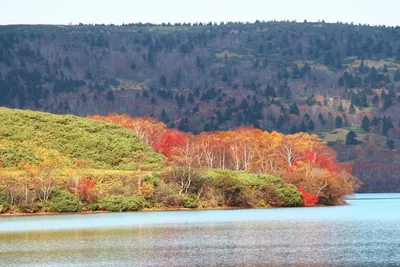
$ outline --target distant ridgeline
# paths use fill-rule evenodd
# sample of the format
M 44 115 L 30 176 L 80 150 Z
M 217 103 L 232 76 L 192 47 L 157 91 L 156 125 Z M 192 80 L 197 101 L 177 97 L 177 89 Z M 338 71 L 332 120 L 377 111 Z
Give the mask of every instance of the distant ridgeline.
M 357 187 L 357 180 L 346 171 L 347 167 L 335 162 L 333 150 L 320 141 L 317 136 L 301 133 L 293 135 L 283 135 L 276 132 L 269 133 L 253 128 L 240 128 L 234 131 L 206 133 L 195 135 L 169 129 L 164 124 L 153 119 L 133 118 L 126 115 L 94 116 L 90 119 L 66 115 L 55 115 L 47 113 L 0 108 L 0 213 L 67 212 L 104 210 L 109 211 L 131 211 L 144 209 L 257 207 L 330 205 L 343 203 L 344 196 L 353 192 Z
M 400 146 L 400 97 L 400 66 L 399 27 L 370 26 L 335 23 L 260 22 L 255 23 L 199 24 L 149 24 L 60 26 L 44 25 L 30 26 L 20 25 L 0 26 L 0 105 L 10 107 L 84 116 L 96 114 L 125 113 L 134 116 L 151 116 L 173 128 L 192 133 L 227 130 L 250 125 L 263 130 L 292 134 L 301 132 L 317 134 L 337 151 L 340 160 L 354 162 L 353 174 L 365 182 L 360 189 L 366 191 L 400 191 L 396 163 Z M 380 153 L 381 157 L 374 157 L 374 153 Z

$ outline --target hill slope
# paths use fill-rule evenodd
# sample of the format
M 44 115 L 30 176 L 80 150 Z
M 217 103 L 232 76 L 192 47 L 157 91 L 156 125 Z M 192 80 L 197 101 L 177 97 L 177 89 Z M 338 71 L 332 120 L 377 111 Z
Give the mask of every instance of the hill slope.
M 0 213 L 43 212 L 73 212 L 83 210 L 132 211 L 147 208 L 165 209 L 170 208 L 198 208 L 276 206 L 302 206 L 302 195 L 295 186 L 277 177 L 224 170 L 202 169 L 190 169 L 190 175 L 185 192 L 182 191 L 181 179 L 186 179 L 186 168 L 165 163 L 165 158 L 143 142 L 130 130 L 117 125 L 95 120 L 68 115 L 57 115 L 39 112 L 0 108 L 0 206 Z
M 149 164 L 159 162 L 163 158 L 143 143 L 130 131 L 118 126 L 69 115 L 60 116 L 46 113 L 0 108 L 0 151 L 1 167 L 14 167 L 23 162 L 38 163 L 52 154 L 70 166 L 77 160 L 84 159 L 88 167 L 95 168 L 135 170 L 139 162 Z M 145 159 L 141 153 L 146 154 Z

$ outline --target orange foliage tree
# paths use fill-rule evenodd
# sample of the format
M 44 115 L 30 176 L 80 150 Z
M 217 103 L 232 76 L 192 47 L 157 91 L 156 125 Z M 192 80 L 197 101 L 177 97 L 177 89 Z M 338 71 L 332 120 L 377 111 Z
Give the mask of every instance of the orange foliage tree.
M 191 174 L 195 168 L 214 168 L 240 170 L 270 174 L 281 178 L 297 186 L 303 194 L 305 205 L 315 205 L 317 199 L 321 202 L 332 204 L 340 200 L 345 195 L 354 192 L 355 178 L 337 163 L 334 151 L 321 141 L 318 136 L 313 134 L 299 133 L 292 135 L 285 135 L 275 132 L 268 132 L 249 127 L 240 127 L 233 131 L 217 132 L 204 132 L 198 135 L 181 132 L 174 129 L 168 129 L 166 125 L 151 118 L 132 118 L 127 115 L 112 114 L 108 116 L 92 116 L 91 118 L 119 124 L 134 131 L 140 139 L 150 145 L 158 152 L 166 156 L 173 166 L 177 166 L 186 171 L 178 173 L 179 181 L 182 185 L 181 192 L 185 192 L 191 182 Z

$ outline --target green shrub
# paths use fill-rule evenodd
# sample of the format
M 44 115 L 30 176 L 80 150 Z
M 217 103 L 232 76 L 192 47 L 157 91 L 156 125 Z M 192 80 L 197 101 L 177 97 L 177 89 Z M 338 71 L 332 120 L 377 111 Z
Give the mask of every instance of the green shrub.
M 166 207 L 181 207 L 183 204 L 183 195 L 179 195 L 180 188 L 177 184 L 169 183 L 165 183 L 161 181 L 156 188 L 153 195 L 151 199 L 153 202 L 157 202 Z
M 51 210 L 57 212 L 76 212 L 81 210 L 81 204 L 76 196 L 67 190 L 63 189 L 57 189 L 53 194 L 51 198 Z
M 296 187 L 279 178 L 267 175 L 258 174 L 254 174 L 243 171 L 221 170 L 212 169 L 206 171 L 202 177 L 202 179 L 210 184 L 215 190 L 213 194 L 215 196 L 216 192 L 223 197 L 224 201 L 220 204 L 235 207 L 249 207 L 269 205 L 278 206 L 299 206 L 301 203 L 301 194 L 298 192 Z
M 35 152 L 30 148 L 26 148 L 19 145 L 10 145 L 12 146 L 4 147 L 0 147 L 0 166 L 3 167 L 9 167 L 16 166 L 21 163 L 24 162 L 35 163 L 39 161 L 37 157 L 35 156 Z
M 101 209 L 101 205 L 98 203 L 91 203 L 86 206 L 87 210 L 92 211 L 96 211 Z
M 10 205 L 8 197 L 1 189 L 0 191 L 0 214 L 3 213 L 7 212 L 9 209 Z
M 159 174 L 157 173 L 152 173 L 152 174 L 147 176 L 144 178 L 144 182 L 146 182 L 153 185 L 153 186 L 157 186 L 163 181 Z
M 35 213 L 41 210 L 40 206 L 36 203 L 32 203 L 32 205 L 24 205 L 19 207 L 19 211 L 23 213 Z
M 0 205 L 8 205 L 9 203 L 9 198 L 6 193 L 2 190 L 0 188 Z
M 198 207 L 198 203 L 197 196 L 192 194 L 185 196 L 183 200 L 183 207 L 188 208 L 189 208 L 193 209 Z
M 276 190 L 276 194 L 282 203 L 280 204 L 283 206 L 291 207 L 300 206 L 302 202 L 302 196 L 301 194 L 294 185 L 290 184 L 286 184 L 286 185 L 278 187 Z
M 139 197 L 133 196 L 134 197 L 116 196 L 108 196 L 103 198 L 100 202 L 102 208 L 108 211 L 118 212 L 125 211 L 135 211 L 139 210 L 143 208 L 145 204 L 143 199 Z
M 48 212 L 52 211 L 51 202 L 36 202 L 36 206 L 38 210 L 39 211 L 44 212 Z

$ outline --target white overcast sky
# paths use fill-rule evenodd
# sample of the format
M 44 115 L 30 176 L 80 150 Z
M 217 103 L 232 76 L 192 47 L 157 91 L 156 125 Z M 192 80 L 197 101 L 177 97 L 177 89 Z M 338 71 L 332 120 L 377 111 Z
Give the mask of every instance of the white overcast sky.
M 373 25 L 388 25 L 393 26 L 400 25 L 400 0 L 258 0 L 145 0 L 0 0 L 1 4 L 0 15 L 0 24 L 44 24 L 93 23 L 118 24 L 134 22 L 151 22 L 155 23 L 168 22 L 183 22 L 234 21 L 253 22 L 257 19 L 262 20 L 293 20 L 302 21 L 306 19 L 310 21 L 316 21 L 324 19 L 327 23 L 340 21 L 344 22 L 365 23 Z

